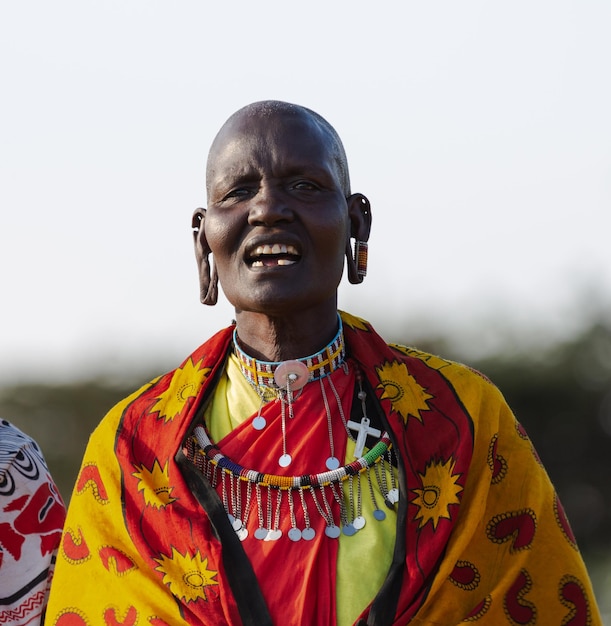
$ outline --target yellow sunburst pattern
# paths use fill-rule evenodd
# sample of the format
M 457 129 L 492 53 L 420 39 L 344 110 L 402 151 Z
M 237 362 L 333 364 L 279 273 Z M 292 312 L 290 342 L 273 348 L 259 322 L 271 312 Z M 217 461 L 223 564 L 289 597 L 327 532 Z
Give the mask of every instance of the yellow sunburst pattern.
M 169 476 L 168 461 L 163 468 L 156 459 L 150 471 L 144 466 L 140 466 L 138 472 L 134 472 L 133 476 L 139 480 L 138 487 L 138 491 L 143 493 L 144 499 L 147 506 L 151 506 L 160 509 L 166 506 L 175 500 L 172 495 L 173 486 L 170 485 Z
M 456 461 L 451 458 L 445 462 L 432 460 L 425 468 L 424 474 L 419 474 L 422 484 L 422 489 L 412 489 L 416 496 L 411 503 L 416 505 L 419 510 L 414 519 L 420 520 L 419 528 L 423 528 L 430 520 L 435 530 L 441 518 L 452 519 L 449 510 L 450 505 L 459 504 L 458 494 L 462 491 L 463 487 L 457 483 L 462 474 L 453 474 Z
M 376 371 L 380 381 L 378 388 L 383 390 L 381 399 L 390 400 L 393 411 L 401 416 L 406 425 L 410 415 L 422 422 L 421 411 L 429 410 L 427 401 L 432 398 L 408 371 L 406 365 L 397 361 L 387 362 L 381 367 L 377 367 Z
M 367 322 L 361 318 L 358 317 L 344 311 L 341 311 L 342 322 L 346 325 L 356 330 L 369 331 L 369 328 Z
M 204 368 L 200 370 L 201 360 L 195 365 L 190 358 L 185 363 L 183 367 L 179 368 L 175 371 L 169 386 L 162 394 L 157 397 L 156 402 L 152 408 L 150 413 L 159 412 L 158 418 L 163 419 L 166 423 L 173 420 L 176 416 L 180 414 L 188 400 L 196 397 L 203 383 L 211 370 L 211 368 Z
M 186 602 L 194 602 L 200 599 L 208 600 L 209 588 L 219 586 L 215 578 L 219 572 L 208 569 L 208 557 L 202 558 L 198 550 L 193 556 L 187 554 L 183 555 L 172 547 L 172 556 L 161 555 L 161 558 L 154 560 L 160 565 L 155 569 L 163 574 L 163 583 L 167 585 L 174 596 Z

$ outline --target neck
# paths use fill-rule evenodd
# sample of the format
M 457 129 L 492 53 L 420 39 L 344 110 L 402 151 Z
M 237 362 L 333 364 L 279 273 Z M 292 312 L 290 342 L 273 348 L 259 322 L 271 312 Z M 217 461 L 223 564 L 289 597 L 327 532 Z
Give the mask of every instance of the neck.
M 333 339 L 338 329 L 337 311 L 335 307 L 322 315 L 319 309 L 314 312 L 302 311 L 294 315 L 279 317 L 244 311 L 236 312 L 236 328 L 241 347 L 250 356 L 260 360 L 275 362 L 301 358 L 316 353 Z

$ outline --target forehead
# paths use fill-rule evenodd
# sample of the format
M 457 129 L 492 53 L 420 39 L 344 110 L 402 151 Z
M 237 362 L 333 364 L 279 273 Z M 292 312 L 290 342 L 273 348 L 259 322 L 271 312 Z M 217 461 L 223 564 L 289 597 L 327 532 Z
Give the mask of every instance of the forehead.
M 336 176 L 340 176 L 337 165 L 340 158 L 336 142 L 332 136 L 317 120 L 306 114 L 299 111 L 290 113 L 284 112 L 264 115 L 245 112 L 230 119 L 223 127 L 215 139 L 209 153 L 207 171 L 207 186 L 228 176 L 244 174 L 251 169 L 265 169 L 271 172 L 284 168 L 295 167 L 328 169 Z

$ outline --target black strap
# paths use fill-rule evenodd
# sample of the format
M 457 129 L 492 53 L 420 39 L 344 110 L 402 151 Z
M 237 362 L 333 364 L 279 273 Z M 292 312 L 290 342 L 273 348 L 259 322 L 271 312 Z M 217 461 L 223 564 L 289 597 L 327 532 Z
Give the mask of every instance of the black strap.
M 405 531 L 407 519 L 407 490 L 404 465 L 398 454 L 392 454 L 392 461 L 397 464 L 400 499 L 398 503 L 395 543 L 392 562 L 386 578 L 379 591 L 373 600 L 367 620 L 360 620 L 356 626 L 390 626 L 394 621 L 403 580 L 406 555 L 406 538 Z M 365 399 L 367 415 L 372 426 L 389 433 L 395 450 L 397 449 L 387 418 L 368 380 L 363 379 L 363 389 L 367 394 Z M 351 411 L 351 418 L 358 422 L 362 416 L 361 400 L 357 398 L 358 386 L 357 387 Z M 378 440 L 374 438 L 368 439 L 367 445 L 370 449 Z
M 221 500 L 209 482 L 185 456 L 181 447 L 176 456 L 176 461 L 189 487 L 208 516 L 213 529 L 222 546 L 223 564 L 244 626 L 274 626 L 251 564 L 229 520 Z M 400 495 L 397 514 L 397 530 L 392 563 L 385 581 L 373 601 L 367 621 L 359 620 L 358 626 L 389 626 L 393 623 L 403 580 L 406 552 L 405 532 L 407 513 L 407 488 L 402 460 L 395 454 L 393 459 L 398 465 Z M 392 439 L 393 435 L 385 415 L 368 381 L 364 379 L 363 384 L 366 395 L 366 410 L 372 426 L 388 432 Z M 362 406 L 356 388 L 351 409 L 351 418 L 358 422 L 362 416 Z M 206 403 L 204 400 L 198 408 L 190 430 L 202 422 Z M 371 448 L 378 440 L 373 438 L 367 440 L 367 446 Z M 209 386 L 215 388 L 215 381 Z
M 249 560 L 231 524 L 221 501 L 216 492 L 205 478 L 186 457 L 181 450 L 176 456 L 176 460 L 189 487 L 206 513 L 216 536 L 222 546 L 221 552 L 225 571 L 244 626 L 272 626 L 273 624 L 257 580 Z
M 252 566 L 230 522 L 221 500 L 216 491 L 205 477 L 185 455 L 182 450 L 185 446 L 181 445 L 176 455 L 175 460 L 187 484 L 207 515 L 213 530 L 221 545 L 222 560 L 229 584 L 244 626 L 274 626 Z M 203 423 L 205 409 L 224 369 L 224 361 L 217 364 L 206 394 L 200 401 L 188 430 L 187 437 L 191 436 L 196 426 Z

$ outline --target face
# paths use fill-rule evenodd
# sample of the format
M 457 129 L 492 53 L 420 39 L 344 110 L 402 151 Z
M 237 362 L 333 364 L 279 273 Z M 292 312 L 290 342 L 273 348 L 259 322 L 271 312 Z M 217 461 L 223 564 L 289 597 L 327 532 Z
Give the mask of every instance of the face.
M 270 116 L 242 115 L 232 120 L 221 132 L 212 149 L 207 171 L 208 205 L 203 225 L 205 239 L 214 259 L 223 291 L 236 310 L 282 315 L 313 307 L 336 307 L 336 291 L 342 275 L 346 246 L 350 236 L 351 222 L 340 170 L 337 165 L 335 144 L 330 136 L 305 114 L 281 112 Z

